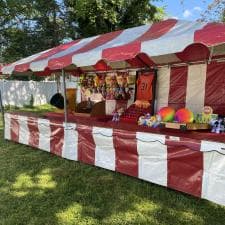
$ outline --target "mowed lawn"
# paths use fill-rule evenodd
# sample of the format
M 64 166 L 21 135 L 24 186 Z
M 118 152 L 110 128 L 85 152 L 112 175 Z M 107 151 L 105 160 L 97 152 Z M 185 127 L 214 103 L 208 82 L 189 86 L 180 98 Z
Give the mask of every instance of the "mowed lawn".
M 45 152 L 22 145 L 3 140 L 3 131 L 1 125 L 0 136 L 1 134 L 0 149 L 0 225 L 15 225 L 19 224 L 40 225 L 73 225 L 85 224 L 94 225 L 105 224 L 120 225 L 144 224 L 148 225 L 152 224 L 169 225 L 183 224 L 194 225 L 225 225 L 225 207 L 178 192 L 127 176 L 84 164 L 63 159 Z

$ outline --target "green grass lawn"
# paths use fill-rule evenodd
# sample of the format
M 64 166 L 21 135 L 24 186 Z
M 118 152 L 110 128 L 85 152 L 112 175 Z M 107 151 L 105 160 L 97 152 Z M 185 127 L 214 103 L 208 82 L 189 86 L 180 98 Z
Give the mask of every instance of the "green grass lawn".
M 194 225 L 225 225 L 225 208 L 205 200 L 198 199 L 178 192 L 130 177 L 95 167 L 63 159 L 45 152 L 28 147 L 3 140 L 3 131 L 1 125 L 0 136 L 1 134 L 0 151 L 0 225 L 18 225 L 16 224 L 43 225 L 47 224 L 52 225 L 106 224 L 119 225 L 145 224 L 148 225 L 152 224 L 169 225 L 183 224 Z

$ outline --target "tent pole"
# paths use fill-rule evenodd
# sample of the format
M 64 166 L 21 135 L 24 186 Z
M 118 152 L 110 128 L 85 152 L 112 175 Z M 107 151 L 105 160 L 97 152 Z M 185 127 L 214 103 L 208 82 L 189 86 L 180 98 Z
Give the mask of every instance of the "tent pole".
M 66 89 L 65 74 L 64 68 L 63 70 L 62 68 L 62 72 L 63 84 L 63 89 L 64 103 L 64 121 L 67 127 L 67 122 L 68 120 L 67 115 L 68 117 L 67 112 L 67 102 Z
M 151 113 L 153 116 L 156 112 L 156 92 L 157 78 L 158 74 L 157 72 L 157 68 L 154 68 L 154 76 L 153 80 L 152 95 L 153 93 L 152 98 L 152 104 Z
M 3 130 L 4 132 L 5 130 L 5 121 L 4 112 L 5 110 L 4 109 L 2 97 L 2 93 L 0 89 L 0 108 L 2 116 Z M 4 86 L 4 83 L 3 84 Z

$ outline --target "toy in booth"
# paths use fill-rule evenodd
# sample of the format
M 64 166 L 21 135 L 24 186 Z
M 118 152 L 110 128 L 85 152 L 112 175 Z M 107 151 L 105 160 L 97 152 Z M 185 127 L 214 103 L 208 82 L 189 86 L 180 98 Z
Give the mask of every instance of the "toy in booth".
M 150 105 L 149 101 L 143 100 L 137 100 L 134 102 L 135 106 L 135 107 L 140 108 L 146 109 L 150 107 Z
M 124 113 L 124 109 L 123 108 L 119 108 L 121 109 L 118 109 L 114 111 L 112 121 L 115 122 L 119 122 L 120 118 L 120 116 Z
M 217 120 L 212 120 L 211 123 L 212 128 L 211 132 L 214 133 L 221 134 L 219 133 L 224 133 L 225 131 L 225 120 L 221 118 Z
M 95 87 L 99 87 L 99 83 L 100 83 L 98 75 L 97 74 L 94 78 L 94 85 Z
M 179 122 L 180 123 L 193 123 L 194 119 L 194 115 L 193 112 L 186 108 L 182 108 L 178 110 L 175 115 L 175 121 Z
M 172 122 L 174 119 L 175 113 L 175 109 L 174 109 L 171 107 L 164 107 L 160 109 L 158 113 L 158 114 L 163 122 Z
M 203 108 L 203 112 L 201 113 L 199 113 L 197 114 L 195 119 L 196 123 L 205 123 L 210 124 L 210 121 L 215 120 L 219 119 L 218 118 L 218 114 L 213 114 L 213 110 L 210 106 L 206 106 Z
M 152 116 L 148 113 L 143 116 L 140 116 L 138 120 L 138 125 L 142 125 L 147 126 L 147 119 L 148 121 L 151 117 Z
M 156 115 L 157 116 L 152 116 L 148 113 L 144 116 L 140 116 L 138 121 L 138 125 L 146 126 L 155 128 L 159 126 L 161 121 L 161 120 L 160 116 Z

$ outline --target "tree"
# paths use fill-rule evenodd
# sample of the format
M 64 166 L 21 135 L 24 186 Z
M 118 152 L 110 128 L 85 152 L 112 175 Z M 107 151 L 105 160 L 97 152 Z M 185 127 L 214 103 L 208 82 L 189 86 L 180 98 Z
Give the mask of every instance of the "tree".
M 205 21 L 210 21 L 221 22 L 225 22 L 225 0 L 215 0 L 210 4 L 209 4 L 208 8 L 204 14 L 202 15 L 202 19 Z
M 0 0 L 0 57 L 5 63 L 9 63 L 19 59 L 56 46 L 60 44 L 65 39 L 73 39 L 91 36 L 98 34 L 140 25 L 144 24 L 150 21 L 157 21 L 162 19 L 164 15 L 163 9 L 157 7 L 152 4 L 153 1 L 145 0 L 47 0 Z
M 225 22 L 225 0 L 212 0 L 212 1 L 208 6 L 206 11 L 204 13 L 203 11 L 202 18 L 199 20 L 202 21 L 221 22 Z M 182 4 L 187 0 L 180 0 L 180 3 Z M 204 3 L 205 3 L 205 0 L 200 0 Z
M 86 37 L 125 28 L 132 27 L 144 24 L 150 21 L 157 21 L 162 19 L 164 15 L 163 9 L 155 6 L 148 0 L 65 0 L 65 4 L 67 9 L 68 23 L 68 27 L 73 30 L 72 35 L 77 36 Z
M 1 24 L 0 33 L 0 42 L 1 48 L 0 52 L 4 62 L 11 62 L 30 55 L 55 46 L 58 45 L 64 36 L 64 29 L 65 29 L 63 17 L 63 12 L 61 11 L 61 7 L 62 3 L 55 0 L 47 0 L 49 1 L 41 0 L 2 0 L 0 3 L 0 26 Z

